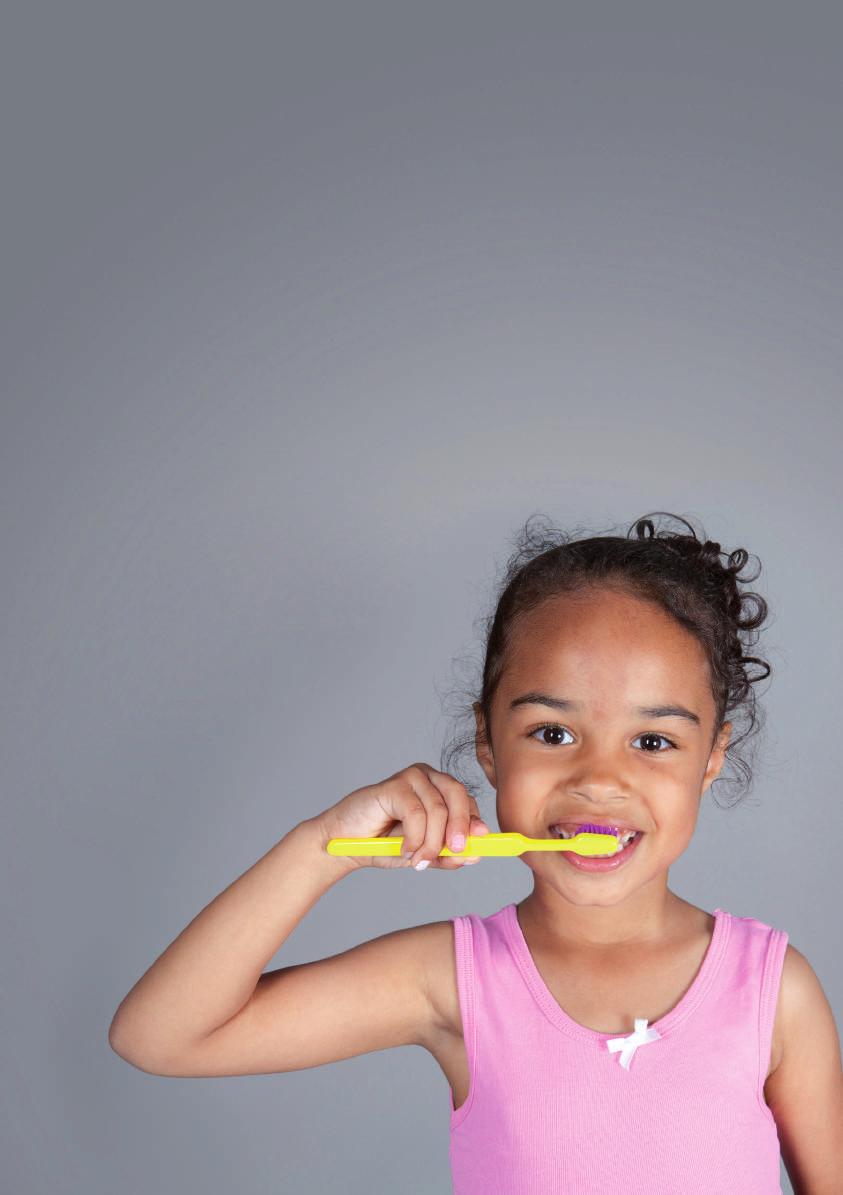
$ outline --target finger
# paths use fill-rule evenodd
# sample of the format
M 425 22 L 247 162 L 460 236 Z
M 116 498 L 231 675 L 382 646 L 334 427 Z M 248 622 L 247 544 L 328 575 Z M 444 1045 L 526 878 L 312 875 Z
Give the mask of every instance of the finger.
M 407 769 L 407 782 L 422 802 L 427 818 L 420 841 L 413 840 L 410 844 L 415 849 L 409 863 L 418 869 L 421 862 L 429 866 L 438 866 L 439 854 L 444 843 L 449 810 L 447 799 L 429 777 L 429 772 L 433 770 L 427 764 L 415 764 Z
M 402 841 L 401 856 L 394 861 L 396 865 L 408 866 L 417 847 L 423 842 L 427 820 L 427 812 L 425 804 L 418 792 L 419 784 L 411 782 L 410 768 L 405 768 L 392 775 L 388 780 L 379 787 L 378 800 L 385 814 L 393 820 L 393 830 L 396 824 L 400 824 Z
M 470 832 L 472 815 L 480 818 L 475 799 L 468 793 L 465 785 L 449 774 L 430 768 L 428 774 L 431 781 L 439 789 L 449 807 L 449 815 L 445 840 L 449 849 L 456 851 L 464 851 L 465 841 Z
M 482 818 L 476 798 L 469 793 L 467 789 L 447 773 L 436 772 L 432 769 L 434 778 L 441 777 L 446 782 L 458 785 L 466 795 L 469 817 L 467 836 L 482 836 L 491 832 L 490 828 Z M 462 854 L 458 858 L 442 857 L 438 860 L 438 866 L 443 869 L 456 869 L 468 864 L 473 864 L 479 862 L 481 857 Z M 458 843 L 453 845 L 449 839 L 448 844 L 450 848 L 464 850 L 466 845 L 460 847 Z M 456 823 L 456 816 L 451 819 Z M 450 835 L 450 829 L 446 834 Z
M 482 824 L 475 800 L 460 781 L 447 773 L 439 771 L 425 764 L 417 765 L 436 790 L 447 811 L 445 824 L 440 826 L 442 807 L 438 802 L 435 807 L 436 817 L 429 829 L 424 846 L 416 853 L 415 862 L 420 858 L 430 858 L 432 866 L 447 870 L 452 870 L 464 864 L 466 856 L 462 855 L 458 859 L 439 855 L 439 851 L 446 845 L 452 851 L 464 852 L 467 837 L 472 833 L 472 826 L 479 828 Z

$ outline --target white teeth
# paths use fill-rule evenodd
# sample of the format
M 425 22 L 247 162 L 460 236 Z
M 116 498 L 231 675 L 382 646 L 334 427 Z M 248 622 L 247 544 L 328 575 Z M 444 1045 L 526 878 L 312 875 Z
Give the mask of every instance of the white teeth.
M 551 828 L 551 832 L 557 836 L 566 839 L 570 839 L 574 837 L 582 831 L 578 830 L 569 830 L 562 827 Z M 617 836 L 619 842 L 622 847 L 627 846 L 636 835 L 641 833 L 635 830 L 632 830 L 623 832 Z M 610 829 L 606 833 L 613 833 Z
M 551 827 L 552 831 L 559 836 L 566 838 L 571 838 L 584 831 L 580 828 L 573 830 L 569 830 L 563 827 Z M 631 830 L 621 832 L 618 836 L 622 839 L 627 839 L 639 831 Z M 608 829 L 602 832 L 610 834 L 614 834 L 614 830 Z

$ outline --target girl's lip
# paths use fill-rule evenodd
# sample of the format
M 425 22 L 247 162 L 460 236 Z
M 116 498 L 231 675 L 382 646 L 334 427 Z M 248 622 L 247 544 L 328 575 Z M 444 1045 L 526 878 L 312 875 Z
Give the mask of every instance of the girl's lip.
M 643 832 L 638 832 L 633 840 L 619 852 L 613 855 L 602 858 L 591 856 L 581 856 L 570 850 L 559 852 L 569 865 L 580 871 L 589 872 L 603 872 L 616 870 L 624 865 L 634 853 L 643 836 Z
M 587 819 L 580 820 L 574 819 L 565 819 L 549 825 L 548 829 L 552 830 L 556 827 L 562 827 L 566 829 L 580 827 L 587 825 L 598 825 L 605 829 L 606 833 L 613 833 L 616 829 L 624 833 L 634 830 L 639 833 L 644 833 L 639 828 L 630 824 L 621 822 L 605 823 L 590 821 Z

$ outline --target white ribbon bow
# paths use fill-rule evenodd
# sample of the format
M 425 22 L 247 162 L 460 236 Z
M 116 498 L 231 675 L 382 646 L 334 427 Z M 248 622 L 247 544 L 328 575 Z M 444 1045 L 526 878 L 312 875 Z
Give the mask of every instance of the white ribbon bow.
M 607 1040 L 607 1046 L 609 1051 L 613 1053 L 620 1051 L 620 1064 L 629 1071 L 631 1061 L 638 1047 L 649 1042 L 657 1040 L 662 1036 L 655 1030 L 647 1027 L 647 1019 L 634 1018 L 635 1031 L 628 1036 Z

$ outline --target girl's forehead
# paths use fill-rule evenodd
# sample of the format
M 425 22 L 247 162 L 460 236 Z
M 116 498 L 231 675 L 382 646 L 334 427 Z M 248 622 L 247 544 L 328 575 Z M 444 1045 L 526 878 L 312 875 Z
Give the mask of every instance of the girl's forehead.
M 556 611 L 537 610 L 538 617 L 523 622 L 510 641 L 501 687 L 565 693 L 575 690 L 583 700 L 599 692 L 602 700 L 607 692 L 623 701 L 655 693 L 660 702 L 668 692 L 677 700 L 703 700 L 709 685 L 709 668 L 705 651 L 698 640 L 664 611 L 637 608 L 616 606 L 608 620 L 595 617 L 592 609 L 580 617 L 584 603 L 571 619 Z
M 651 654 L 633 658 L 616 655 L 611 661 L 591 661 L 590 666 L 565 667 L 546 662 L 533 668 L 517 666 L 502 676 L 494 700 L 499 715 L 509 720 L 531 716 L 544 707 L 544 713 L 554 709 L 565 715 L 581 715 L 603 721 L 631 716 L 669 716 L 682 718 L 686 728 L 702 726 L 709 717 L 713 701 L 707 670 L 703 668 L 671 667 Z
M 651 653 L 687 660 L 688 655 L 704 659 L 703 648 L 695 636 L 655 603 L 619 599 L 614 601 L 609 600 L 548 603 L 522 616 L 512 628 L 510 643 L 513 657 L 543 656 L 550 652 L 594 659 L 621 651 L 632 654 Z
M 563 593 L 547 597 L 531 610 L 525 611 L 517 618 L 517 625 L 569 625 L 573 623 L 588 623 L 607 624 L 632 618 L 640 622 L 671 623 L 679 627 L 679 623 L 655 599 L 614 587 L 600 588 L 594 586 L 569 593 Z

